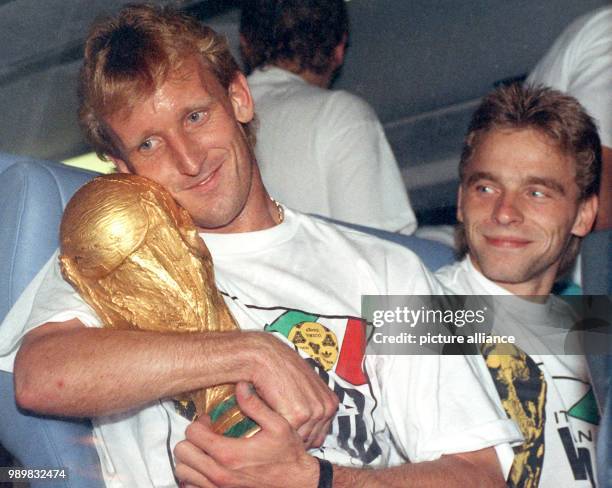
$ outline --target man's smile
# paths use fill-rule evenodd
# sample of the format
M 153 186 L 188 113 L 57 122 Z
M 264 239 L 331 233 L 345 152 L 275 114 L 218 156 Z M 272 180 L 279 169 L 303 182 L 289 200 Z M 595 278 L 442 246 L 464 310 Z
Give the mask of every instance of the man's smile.
M 512 249 L 519 248 L 523 248 L 530 244 L 532 241 L 523 238 L 511 236 L 483 236 L 488 244 L 495 247 Z
M 213 170 L 203 177 L 199 177 L 195 182 L 186 186 L 182 191 L 188 191 L 195 190 L 203 192 L 208 192 L 216 187 L 219 179 L 220 171 L 224 161 L 221 161 Z

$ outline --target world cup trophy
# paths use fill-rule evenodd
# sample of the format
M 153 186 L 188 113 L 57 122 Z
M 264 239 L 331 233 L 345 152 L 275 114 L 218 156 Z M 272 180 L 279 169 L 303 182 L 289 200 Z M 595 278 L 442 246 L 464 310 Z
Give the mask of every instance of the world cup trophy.
M 162 186 L 143 177 L 126 174 L 112 174 L 98 177 L 84 185 L 72 198 L 65 209 L 60 228 L 60 265 L 63 276 L 99 316 L 104 326 L 109 328 L 182 333 L 231 331 L 239 328 L 215 285 L 212 258 L 187 212 L 179 206 Z M 210 414 L 213 431 L 231 437 L 251 436 L 259 430 L 258 425 L 240 412 L 234 396 L 234 384 L 225 384 L 187 393 L 175 399 L 178 410 L 192 420 L 203 414 Z

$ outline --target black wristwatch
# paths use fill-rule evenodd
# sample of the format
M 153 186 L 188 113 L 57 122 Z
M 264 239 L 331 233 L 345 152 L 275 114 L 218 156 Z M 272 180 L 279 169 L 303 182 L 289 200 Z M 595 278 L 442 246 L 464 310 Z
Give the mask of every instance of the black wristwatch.
M 319 478 L 317 488 L 333 488 L 333 468 L 332 464 L 328 461 L 324 459 L 319 458 L 315 456 L 319 464 Z

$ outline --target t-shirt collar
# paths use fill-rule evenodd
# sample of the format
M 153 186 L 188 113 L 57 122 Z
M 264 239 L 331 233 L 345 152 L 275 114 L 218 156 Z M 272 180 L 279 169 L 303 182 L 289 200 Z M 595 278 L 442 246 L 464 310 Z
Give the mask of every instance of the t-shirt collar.
M 213 259 L 217 260 L 242 254 L 253 254 L 270 249 L 283 243 L 290 239 L 296 233 L 297 227 L 298 215 L 283 205 L 284 215 L 283 222 L 267 229 L 250 232 L 236 233 L 199 233 L 212 255 Z
M 282 68 L 272 65 L 268 65 L 266 66 L 255 69 L 249 77 L 249 81 L 252 83 L 256 83 L 259 81 L 264 80 L 271 83 L 279 83 L 292 81 L 307 84 L 307 83 L 303 78 L 296 74 Z
M 532 317 L 546 316 L 552 305 L 552 301 L 549 297 L 545 303 L 537 303 L 526 300 L 512 293 L 489 279 L 476 269 L 469 255 L 464 258 L 462 265 L 467 269 L 467 275 L 472 282 L 472 286 L 479 292 L 481 291 L 485 294 L 489 295 L 514 296 L 520 309 L 532 314 Z

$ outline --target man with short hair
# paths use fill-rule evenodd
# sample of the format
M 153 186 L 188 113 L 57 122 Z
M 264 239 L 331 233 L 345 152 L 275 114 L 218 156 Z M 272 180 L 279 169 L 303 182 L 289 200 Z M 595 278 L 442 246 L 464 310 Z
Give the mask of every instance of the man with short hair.
M 417 224 L 398 165 L 375 112 L 364 100 L 345 91 L 329 89 L 335 74 L 343 64 L 348 42 L 348 14 L 345 0 L 253 0 L 243 3 L 240 24 L 241 51 L 249 74 L 248 81 L 254 98 L 259 124 L 255 151 L 265 185 L 273 196 L 294 209 L 343 221 L 406 234 L 414 233 Z
M 472 117 L 459 166 L 460 179 L 457 239 L 459 248 L 466 256 L 462 261 L 437 271 L 438 280 L 458 295 L 496 295 L 497 316 L 502 318 L 501 330 L 527 338 L 525 342 L 517 342 L 520 348 L 483 346 L 482 351 L 505 409 L 524 431 L 525 443 L 518 447 L 509 480 L 510 486 L 591 486 L 594 481 L 594 441 L 597 430 L 597 411 L 588 380 L 587 366 L 583 356 L 546 353 L 548 332 L 569 329 L 566 304 L 550 294 L 556 278 L 570 268 L 578 252 L 581 238 L 590 232 L 597 213 L 601 163 L 601 147 L 595 124 L 575 99 L 554 90 L 515 85 L 498 89 L 485 98 Z M 532 346 L 541 339 L 545 346 L 534 351 Z M 524 350 L 530 347 L 534 353 L 526 354 Z
M 429 294 L 438 288 L 416 255 L 396 245 L 312 219 L 271 200 L 263 185 L 248 137 L 254 110 L 249 88 L 221 37 L 192 19 L 171 10 L 149 6 L 131 6 L 95 26 L 87 39 L 81 81 L 81 121 L 96 150 L 112 159 L 121 172 L 138 174 L 160 183 L 191 216 L 214 258 L 216 283 L 243 332 L 177 334 L 108 329 L 60 275 L 56 256 L 47 264 L 43 283 L 25 294 L 36 294 L 31 311 L 27 299 L 19 299 L 14 317 L 27 316 L 27 324 L 10 321 L 1 326 L 14 334 L 11 344 L 23 340 L 15 361 L 16 400 L 25 408 L 49 414 L 94 417 L 94 434 L 108 486 L 175 486 L 172 447 L 183 438 L 188 422 L 167 398 L 216 384 L 237 383 L 237 399 L 243 411 L 260 421 L 263 431 L 251 438 L 253 449 L 233 452 L 251 466 L 272 454 L 283 466 L 294 470 L 257 469 L 266 479 L 254 486 L 270 484 L 309 486 L 329 479 L 333 463 L 380 468 L 399 458 L 432 462 L 378 470 L 373 480 L 415 480 L 427 485 L 503 484 L 502 469 L 508 469 L 509 443 L 517 439 L 516 427 L 506 419 L 480 385 L 482 372 L 463 358 L 382 358 L 370 372 L 382 392 L 401 399 L 392 416 L 374 401 L 363 365 L 364 330 L 359 316 L 361 294 Z M 274 422 L 257 412 L 247 382 L 273 410 Z M 337 469 L 338 476 L 371 477 L 371 470 Z M 291 436 L 291 443 L 275 444 L 279 430 Z M 3 364 L 11 363 L 15 352 L 2 350 Z M 225 474 L 213 484 L 233 483 L 236 478 Z M 303 449 L 317 446 L 318 461 Z M 409 408 L 408 399 L 419 399 L 418 406 Z M 228 459 L 228 469 L 238 466 Z

